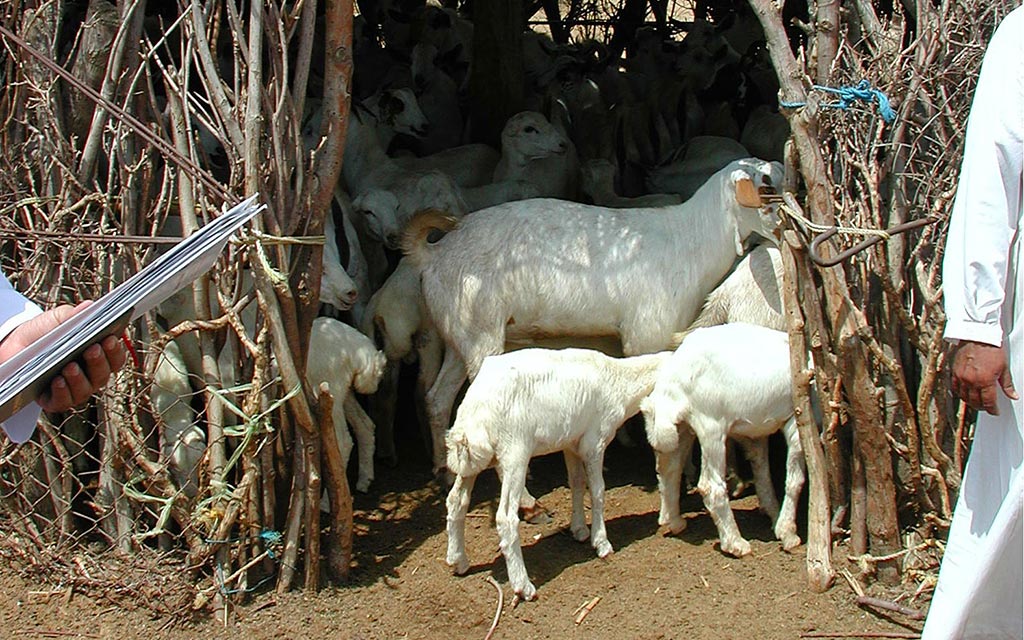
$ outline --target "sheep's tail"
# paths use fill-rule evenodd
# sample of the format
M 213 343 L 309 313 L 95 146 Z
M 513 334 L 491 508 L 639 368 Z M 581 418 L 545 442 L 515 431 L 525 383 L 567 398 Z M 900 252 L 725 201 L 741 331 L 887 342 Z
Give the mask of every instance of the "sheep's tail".
M 426 209 L 414 214 L 407 224 L 403 235 L 402 246 L 403 253 L 409 256 L 416 268 L 422 269 L 429 260 L 429 235 L 434 231 L 446 233 L 456 228 L 458 223 L 456 218 L 436 209 Z
M 488 467 L 495 456 L 493 449 L 485 434 L 476 429 L 472 429 L 468 432 L 457 424 L 446 434 L 447 466 L 450 471 L 461 476 L 471 476 L 476 475 Z

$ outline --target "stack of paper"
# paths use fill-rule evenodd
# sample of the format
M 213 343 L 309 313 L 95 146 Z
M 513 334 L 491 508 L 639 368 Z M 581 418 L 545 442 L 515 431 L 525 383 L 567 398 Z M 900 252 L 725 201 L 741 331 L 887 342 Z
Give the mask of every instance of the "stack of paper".
M 130 278 L 57 327 L 10 359 L 0 364 L 0 421 L 5 420 L 20 409 L 35 400 L 48 386 L 50 382 L 68 363 L 80 357 L 86 348 L 107 336 L 120 334 L 129 323 L 205 273 L 211 268 L 232 234 L 264 208 L 252 196 L 216 218 Z

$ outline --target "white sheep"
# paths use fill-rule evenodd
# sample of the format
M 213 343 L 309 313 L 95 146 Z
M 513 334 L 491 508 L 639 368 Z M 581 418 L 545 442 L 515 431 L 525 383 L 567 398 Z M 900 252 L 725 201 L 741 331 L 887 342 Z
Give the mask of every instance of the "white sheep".
M 154 411 L 159 415 L 162 422 L 159 441 L 162 458 L 167 461 L 175 486 L 192 499 L 197 495 L 199 466 L 206 449 L 205 433 L 196 422 L 196 413 L 190 403 L 192 392 L 187 369 L 177 342 L 173 340 L 166 343 L 158 358 L 153 375 L 153 383 L 150 390 L 150 400 Z
M 321 382 L 327 382 L 334 400 L 332 416 L 337 439 L 340 446 L 343 462 L 346 466 L 354 443 L 346 425 L 351 422 L 358 446 L 358 477 L 356 489 L 365 493 L 374 478 L 373 462 L 374 446 L 374 425 L 350 393 L 352 389 L 361 394 L 370 394 L 376 391 L 386 363 L 385 357 L 367 337 L 354 328 L 330 317 L 319 317 L 314 320 L 309 341 L 309 352 L 306 370 L 306 381 L 315 390 Z
M 580 173 L 581 190 L 590 197 L 595 205 L 617 208 L 659 207 L 682 203 L 683 199 L 679 194 L 647 194 L 631 197 L 619 196 L 615 191 L 615 184 L 617 176 L 617 169 L 615 164 L 607 159 L 595 158 L 586 162 L 581 166 Z
M 671 162 L 651 169 L 644 180 L 649 193 L 678 193 L 684 200 L 688 199 L 719 170 L 735 160 L 751 156 L 750 152 L 734 139 L 720 136 L 696 136 L 689 140 L 677 153 Z
M 365 217 L 369 234 L 390 249 L 399 249 L 401 234 L 409 219 L 418 211 L 425 209 L 441 209 L 456 217 L 461 217 L 467 212 L 467 205 L 463 199 L 459 186 L 444 172 L 435 170 L 399 175 L 384 188 L 373 188 L 363 193 L 353 200 L 353 207 Z
M 687 330 L 733 322 L 745 322 L 783 331 L 788 328 L 782 304 L 783 265 L 779 248 L 768 244 L 762 244 L 749 251 L 733 270 L 707 297 L 700 313 Z
M 536 199 L 498 205 L 466 216 L 453 231 L 430 246 L 425 241 L 434 228 L 453 229 L 455 222 L 432 211 L 419 214 L 410 222 L 403 247 L 422 273 L 423 295 L 438 331 L 446 345 L 443 366 L 427 397 L 431 429 L 444 433 L 455 398 L 467 374 L 473 378 L 485 357 L 503 352 L 507 336 L 618 336 L 626 356 L 668 349 L 673 333 L 686 328 L 697 315 L 704 298 L 728 272 L 751 232 L 770 237 L 779 220 L 769 207 L 760 207 L 756 187 L 781 184 L 781 165 L 751 159 L 734 162 L 714 176 L 686 203 L 664 208 L 621 210 L 549 199 Z M 443 452 L 435 452 L 435 471 L 444 465 Z
M 513 180 L 525 181 L 535 185 L 542 196 L 571 199 L 570 186 L 575 184 L 576 175 L 570 175 L 569 159 L 570 145 L 568 138 L 543 115 L 533 111 L 525 111 L 516 114 L 509 119 L 503 128 L 501 158 L 494 171 L 493 182 Z
M 525 349 L 487 358 L 467 391 L 447 440 L 449 468 L 457 475 L 446 500 L 448 545 L 447 562 L 460 575 L 470 568 L 464 541 L 465 520 L 472 488 L 478 474 L 494 463 L 501 480 L 501 494 L 495 520 L 512 587 L 517 596 L 530 601 L 537 593 L 527 574 L 520 545 L 518 508 L 524 496 L 528 461 L 530 457 L 564 451 L 573 504 L 570 530 L 577 541 L 589 540 L 601 558 L 614 552 L 605 530 L 603 463 L 605 450 L 624 420 L 637 413 L 641 401 L 653 388 L 658 367 L 670 356 L 669 352 L 618 359 L 587 349 Z M 591 529 L 586 528 L 583 491 L 586 485 L 591 488 Z
M 354 197 L 373 187 L 382 187 L 408 172 L 387 155 L 386 151 L 389 143 L 396 133 L 405 133 L 418 137 L 424 133 L 428 124 L 412 92 L 408 89 L 383 90 L 361 105 L 353 105 L 347 126 L 342 173 L 347 190 Z
M 801 544 L 796 531 L 796 506 L 805 479 L 804 460 L 794 416 L 788 335 L 783 332 L 743 322 L 696 329 L 688 336 L 661 369 L 652 393 L 641 403 L 648 439 L 656 454 L 661 506 L 658 522 L 676 533 L 686 527 L 679 505 L 683 460 L 689 456 L 695 435 L 701 444 L 702 462 L 698 489 L 718 530 L 722 552 L 739 557 L 750 553 L 750 545 L 739 532 L 729 504 L 725 479 L 727 438 L 737 439 L 745 449 L 752 465 L 760 506 L 773 518 L 775 534 L 787 551 Z M 781 428 L 788 446 L 784 500 L 780 509 L 771 481 L 767 459 L 767 437 Z

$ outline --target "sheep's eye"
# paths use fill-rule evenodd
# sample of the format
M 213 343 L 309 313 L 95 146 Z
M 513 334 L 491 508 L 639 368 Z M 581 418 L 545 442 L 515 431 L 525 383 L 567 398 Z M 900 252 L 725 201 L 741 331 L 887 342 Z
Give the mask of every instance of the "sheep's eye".
M 537 133 L 537 129 L 536 128 L 532 126 L 528 126 L 523 130 L 527 133 Z

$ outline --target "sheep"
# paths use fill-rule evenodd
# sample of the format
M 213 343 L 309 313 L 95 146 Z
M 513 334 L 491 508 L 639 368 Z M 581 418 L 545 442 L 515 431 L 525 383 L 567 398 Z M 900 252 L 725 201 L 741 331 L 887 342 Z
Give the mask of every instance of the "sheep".
M 617 208 L 654 207 L 667 206 L 682 203 L 682 197 L 676 194 L 648 194 L 632 197 L 625 197 L 617 195 L 614 187 L 617 171 L 615 164 L 608 160 L 597 158 L 587 161 L 581 168 L 581 188 L 591 199 L 595 205 Z
M 644 182 L 649 193 L 677 193 L 685 200 L 693 196 L 700 187 L 713 175 L 723 167 L 736 160 L 750 156 L 749 152 L 738 142 L 730 138 L 715 136 L 695 136 L 676 155 L 676 159 L 667 164 L 653 168 L 648 173 Z
M 501 154 L 491 146 L 483 143 L 469 143 L 420 157 L 409 156 L 392 158 L 391 163 L 407 172 L 421 172 L 435 170 L 445 173 L 458 185 L 464 187 L 475 187 L 490 182 L 494 171 L 500 160 Z
M 749 251 L 733 270 L 707 297 L 700 313 L 687 330 L 733 322 L 745 322 L 783 331 L 788 328 L 783 309 L 781 292 L 783 275 L 782 257 L 778 248 L 768 244 L 762 244 Z
M 459 408 L 455 424 L 446 437 L 448 466 L 458 475 L 447 497 L 447 563 L 460 575 L 470 568 L 464 541 L 465 520 L 472 488 L 478 474 L 495 463 L 501 482 L 501 495 L 495 519 L 511 585 L 517 596 L 528 601 L 536 598 L 536 587 L 529 581 L 520 546 L 518 507 L 523 496 L 529 458 L 557 451 L 564 451 L 573 504 L 570 528 L 575 539 L 582 542 L 589 538 L 599 557 L 605 557 L 613 552 L 604 524 L 604 484 L 602 469 L 605 450 L 624 420 L 637 413 L 642 399 L 652 390 L 659 366 L 669 358 L 670 352 L 616 359 L 593 350 L 571 349 L 525 349 L 486 358 Z M 590 484 L 592 519 L 590 530 L 586 527 L 583 490 Z
M 411 67 L 413 87 L 422 109 L 430 124 L 429 129 L 423 137 L 413 142 L 417 155 L 424 156 L 458 146 L 461 142 L 463 127 L 463 120 L 458 87 L 454 79 L 441 69 L 438 49 L 433 43 L 419 42 L 413 48 L 411 55 Z
M 694 320 L 705 296 L 729 270 L 748 236 L 755 231 L 769 238 L 779 221 L 772 207 L 761 207 L 754 186 L 781 185 L 781 165 L 751 159 L 736 161 L 720 171 L 687 202 L 665 208 L 621 210 L 548 199 L 525 200 L 484 209 L 462 219 L 457 228 L 431 246 L 425 240 L 433 229 L 452 230 L 454 221 L 435 212 L 420 213 L 410 221 L 402 246 L 422 275 L 423 294 L 436 327 L 446 346 L 442 367 L 426 398 L 432 431 L 445 432 L 457 393 L 467 375 L 472 380 L 486 356 L 502 353 L 507 335 L 619 336 L 625 356 L 667 349 L 672 335 Z M 445 457 L 435 450 L 435 470 L 442 469 Z
M 405 133 L 418 137 L 426 132 L 428 124 L 412 92 L 408 89 L 383 90 L 363 104 L 354 105 L 348 122 L 342 168 L 344 183 L 349 193 L 355 197 L 370 188 L 383 186 L 408 172 L 387 155 L 386 150 L 395 133 Z
M 570 150 L 570 143 L 565 135 L 560 131 L 542 114 L 532 111 L 523 111 L 509 118 L 503 129 L 501 158 L 493 172 L 493 182 L 512 180 L 523 180 L 536 185 L 541 195 L 547 197 L 571 198 L 571 184 L 576 178 L 569 175 L 570 169 L 566 164 Z M 550 158 L 562 163 L 554 166 L 543 161 Z
M 370 235 L 389 249 L 396 250 L 400 248 L 402 234 L 409 219 L 418 211 L 426 209 L 440 209 L 459 219 L 465 214 L 506 202 L 532 198 L 540 196 L 540 191 L 534 184 L 521 180 L 505 180 L 474 187 L 458 187 L 443 173 L 432 171 L 418 175 L 413 174 L 398 182 L 389 189 L 371 189 L 354 200 L 352 205 L 365 217 Z
M 461 193 L 466 209 L 466 213 L 469 213 L 507 202 L 534 198 L 542 196 L 541 191 L 535 184 L 525 180 L 513 179 L 492 182 L 478 186 L 462 188 Z
M 742 145 L 752 153 L 768 159 L 782 161 L 784 157 L 784 146 L 790 135 L 790 128 L 787 118 L 771 107 L 764 105 L 759 105 L 752 110 L 745 124 L 739 139 Z
M 340 190 L 336 189 L 334 202 L 342 211 L 342 227 L 344 234 L 346 259 L 343 263 L 333 209 L 324 216 L 323 231 L 325 242 L 322 258 L 323 264 L 320 291 L 320 300 L 342 311 L 351 309 L 355 317 L 360 317 L 366 300 L 360 300 L 360 291 L 364 298 L 370 289 L 369 268 L 357 235 L 350 219 L 350 211 L 346 211 Z
M 199 466 L 206 449 L 205 433 L 196 423 L 196 413 L 190 404 L 192 390 L 189 382 L 188 371 L 178 344 L 172 339 L 164 347 L 159 355 L 153 374 L 153 382 L 150 392 L 150 400 L 153 409 L 159 416 L 162 423 L 160 431 L 160 447 L 162 458 L 167 461 L 173 479 L 177 487 L 188 497 L 193 498 L 197 495 Z
M 459 218 L 468 210 L 460 189 L 448 175 L 440 171 L 432 170 L 419 173 L 411 173 L 398 177 L 384 189 L 370 189 L 353 200 L 353 207 L 364 215 L 370 236 L 382 242 L 388 249 L 399 249 L 401 233 L 408 220 L 417 211 L 429 208 L 442 209 Z
M 358 446 L 358 477 L 355 490 L 366 493 L 374 477 L 373 463 L 374 447 L 374 425 L 350 393 L 352 389 L 361 394 L 371 394 L 375 392 L 383 374 L 386 361 L 384 354 L 376 349 L 372 341 L 353 327 L 329 317 L 318 317 L 313 322 L 309 342 L 309 350 L 306 369 L 306 381 L 314 390 L 323 382 L 327 382 L 334 399 L 332 416 L 336 435 L 341 451 L 343 463 L 347 465 L 354 443 L 346 425 L 351 422 Z
M 787 552 L 800 544 L 795 522 L 797 501 L 805 479 L 804 459 L 794 417 L 788 336 L 783 332 L 742 322 L 696 329 L 686 338 L 660 371 L 652 393 L 641 404 L 647 437 L 656 454 L 661 506 L 658 523 L 676 534 L 686 526 L 679 509 L 682 462 L 688 455 L 696 435 L 703 455 L 698 489 L 718 530 L 722 552 L 738 557 L 750 554 L 750 544 L 740 535 L 730 508 L 725 480 L 727 437 L 735 438 L 743 445 L 752 464 L 760 506 L 774 519 L 774 532 Z M 788 445 L 784 501 L 780 508 L 773 489 L 767 463 L 767 437 L 781 428 Z

